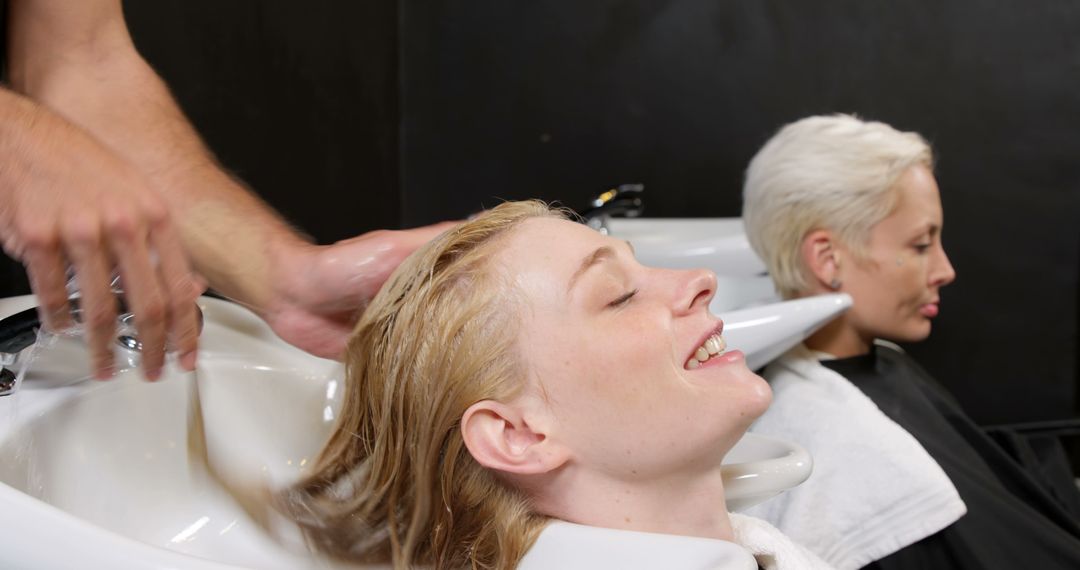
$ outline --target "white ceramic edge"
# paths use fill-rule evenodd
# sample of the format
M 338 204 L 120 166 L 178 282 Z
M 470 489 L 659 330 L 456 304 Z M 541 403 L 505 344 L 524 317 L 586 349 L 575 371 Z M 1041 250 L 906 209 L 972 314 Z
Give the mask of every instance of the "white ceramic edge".
M 30 570 L 83 570 L 89 567 L 138 570 L 238 570 L 242 567 L 222 564 L 157 547 L 113 532 L 87 522 L 48 504 L 28 496 L 0 483 L 0 528 L 14 535 L 5 540 L 0 550 L 0 567 Z
M 753 251 L 747 238 L 741 218 L 611 218 L 606 223 L 611 236 L 629 240 L 637 251 L 637 256 L 644 264 L 677 269 L 689 269 L 707 267 L 722 276 L 747 278 L 762 276 L 766 271 L 766 266 Z M 672 231 L 664 231 L 663 226 L 670 226 Z
M 806 449 L 794 442 L 747 432 L 741 441 L 750 442 L 766 442 L 776 447 L 783 447 L 786 451 L 785 455 L 771 459 L 723 465 L 722 469 L 728 510 L 734 512 L 740 511 L 765 501 L 802 483 L 811 475 L 813 467 L 812 457 Z M 732 488 L 737 489 L 737 495 L 731 492 Z
M 846 293 L 822 295 L 780 302 L 756 307 L 720 312 L 718 316 L 725 322 L 723 334 L 730 348 L 742 350 L 747 356 L 747 364 L 753 371 L 760 368 L 806 338 L 820 327 L 851 306 L 853 300 Z

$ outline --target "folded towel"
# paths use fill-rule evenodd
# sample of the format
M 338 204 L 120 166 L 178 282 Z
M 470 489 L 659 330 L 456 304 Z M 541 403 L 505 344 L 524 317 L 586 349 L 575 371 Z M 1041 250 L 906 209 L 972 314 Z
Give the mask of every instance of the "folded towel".
M 732 513 L 730 516 L 735 542 L 751 553 L 760 567 L 766 570 L 827 570 L 833 568 L 816 555 L 795 542 L 764 520 L 741 514 Z
M 881 412 L 870 399 L 842 376 L 820 364 L 808 348 L 797 346 L 765 369 L 774 395 L 772 407 L 750 428 L 753 432 L 789 439 L 805 447 L 814 458 L 814 471 L 806 482 L 776 498 L 747 510 L 747 514 L 762 518 L 840 570 L 859 568 L 944 529 L 965 514 L 966 508 L 951 481 L 915 438 Z

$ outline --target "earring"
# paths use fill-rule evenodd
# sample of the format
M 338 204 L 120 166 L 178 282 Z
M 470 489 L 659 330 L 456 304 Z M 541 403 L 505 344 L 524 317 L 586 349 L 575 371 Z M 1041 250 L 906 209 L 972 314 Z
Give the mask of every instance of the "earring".
M 838 278 L 834 277 L 829 283 L 829 287 L 834 290 L 838 290 L 841 286 L 841 282 Z

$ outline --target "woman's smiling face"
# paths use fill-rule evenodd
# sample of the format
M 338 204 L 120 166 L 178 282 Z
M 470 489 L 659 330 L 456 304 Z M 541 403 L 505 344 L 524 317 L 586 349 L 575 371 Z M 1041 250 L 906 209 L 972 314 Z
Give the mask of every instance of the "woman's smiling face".
M 500 267 L 515 283 L 523 300 L 518 348 L 531 375 L 524 398 L 533 398 L 552 418 L 545 437 L 554 438 L 571 450 L 571 460 L 619 479 L 641 480 L 715 469 L 752 421 L 766 410 L 772 395 L 765 381 L 748 369 L 741 353 L 733 348 L 698 363 L 698 359 L 716 350 L 715 340 L 704 354 L 698 351 L 723 325 L 707 308 L 716 290 L 716 275 L 706 270 L 682 271 L 648 268 L 637 263 L 629 243 L 605 236 L 579 224 L 558 219 L 538 218 L 525 221 L 508 236 L 497 256 Z

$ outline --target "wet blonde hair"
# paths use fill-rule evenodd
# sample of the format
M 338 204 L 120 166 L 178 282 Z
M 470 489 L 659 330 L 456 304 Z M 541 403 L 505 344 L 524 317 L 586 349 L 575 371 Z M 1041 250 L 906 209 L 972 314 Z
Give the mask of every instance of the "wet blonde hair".
M 337 557 L 368 563 L 391 563 L 397 569 L 426 564 L 439 568 L 513 568 L 535 540 L 547 519 L 533 512 L 525 495 L 506 485 L 474 460 L 464 445 L 459 423 L 468 406 L 484 399 L 508 401 L 523 387 L 526 374 L 514 349 L 516 334 L 515 291 L 510 279 L 491 264 L 500 237 L 527 218 L 564 216 L 538 201 L 505 203 L 451 230 L 409 257 L 365 310 L 349 342 L 346 355 L 347 383 L 341 416 L 312 473 L 283 496 L 286 509 L 297 518 L 312 546 Z
M 921 164 L 933 169 L 933 155 L 929 144 L 917 133 L 899 131 L 884 123 L 864 121 L 853 116 L 839 114 L 830 116 L 813 116 L 786 125 L 764 145 L 752 160 L 747 170 L 743 193 L 743 218 L 748 238 L 754 251 L 763 259 L 781 297 L 791 298 L 807 291 L 812 277 L 802 258 L 801 243 L 810 232 L 820 229 L 830 230 L 858 256 L 863 257 L 871 228 L 890 214 L 896 203 L 895 183 L 908 168 Z

